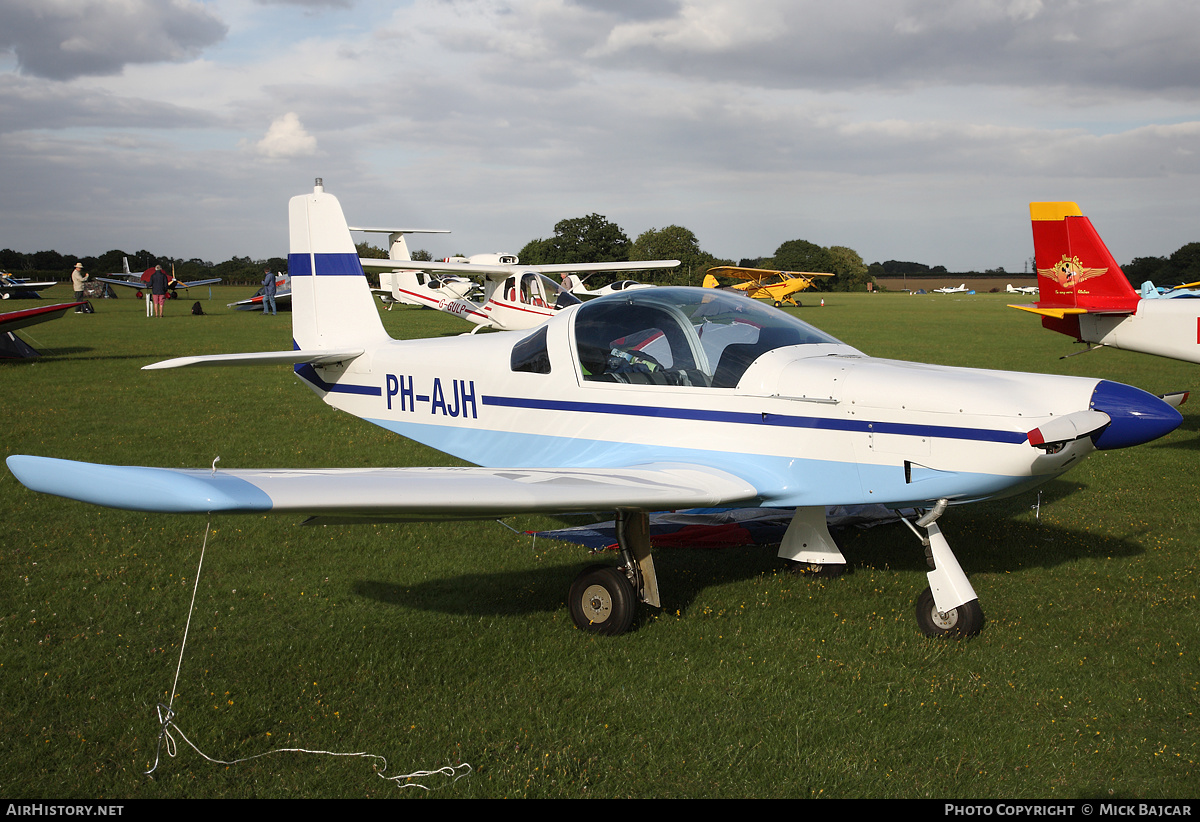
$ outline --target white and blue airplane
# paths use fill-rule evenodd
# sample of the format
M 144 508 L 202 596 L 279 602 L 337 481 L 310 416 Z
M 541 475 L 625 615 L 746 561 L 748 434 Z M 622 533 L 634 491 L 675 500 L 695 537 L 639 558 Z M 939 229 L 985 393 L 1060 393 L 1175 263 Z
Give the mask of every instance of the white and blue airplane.
M 647 526 L 649 512 L 697 507 L 795 507 L 778 555 L 811 571 L 835 574 L 847 564 L 826 525 L 826 506 L 872 504 L 920 511 L 908 523 L 930 559 L 929 587 L 917 601 L 917 621 L 926 635 L 972 636 L 984 623 L 977 595 L 936 522 L 947 506 L 1016 494 L 1062 474 L 1094 451 L 1136 445 L 1166 435 L 1183 421 L 1176 408 L 1144 391 L 1107 380 L 946 367 L 872 358 L 783 312 L 736 293 L 708 289 L 665 287 L 635 290 L 569 306 L 532 330 L 403 341 L 391 339 L 381 323 L 340 205 L 319 183 L 312 192 L 289 201 L 294 350 L 178 358 L 145 368 L 287 363 L 328 405 L 473 463 L 471 467 L 280 470 L 109 466 L 18 454 L 6 460 L 19 482 L 36 491 L 128 510 L 201 514 L 270 512 L 313 515 L 318 522 L 492 518 L 527 513 L 616 512 L 620 565 L 589 565 L 570 586 L 569 609 L 578 628 L 611 635 L 630 630 L 640 603 L 661 605 Z

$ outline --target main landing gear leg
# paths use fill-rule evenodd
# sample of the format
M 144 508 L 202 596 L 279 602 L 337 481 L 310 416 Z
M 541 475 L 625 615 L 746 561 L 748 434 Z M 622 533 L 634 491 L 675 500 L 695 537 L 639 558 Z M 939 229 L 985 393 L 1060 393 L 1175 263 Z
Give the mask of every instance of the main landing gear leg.
M 828 529 L 826 514 L 824 506 L 797 507 L 781 542 L 778 554 L 794 572 L 829 578 L 839 576 L 847 571 L 847 564 L 838 544 Z
M 929 587 L 917 598 L 916 613 L 919 626 L 924 634 L 931 637 L 968 637 L 979 633 L 983 626 L 984 617 L 975 592 L 936 523 L 947 506 L 947 501 L 943 499 L 913 524 L 904 518 L 905 523 L 921 540 L 926 549 L 926 556 L 932 570 L 928 572 Z M 926 536 L 919 535 L 918 528 L 924 528 Z
M 616 531 L 622 562 L 621 566 L 595 565 L 586 567 L 572 584 L 569 594 L 569 608 L 574 624 L 582 630 L 609 635 L 625 633 L 632 627 L 639 601 L 655 607 L 661 607 L 649 536 L 648 516 L 646 512 L 621 510 L 616 513 Z

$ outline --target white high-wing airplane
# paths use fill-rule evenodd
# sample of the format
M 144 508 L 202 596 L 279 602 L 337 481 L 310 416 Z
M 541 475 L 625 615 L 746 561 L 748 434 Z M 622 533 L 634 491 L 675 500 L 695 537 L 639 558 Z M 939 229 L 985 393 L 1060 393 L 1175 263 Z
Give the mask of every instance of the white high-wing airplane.
M 513 255 L 474 255 L 466 262 L 440 262 L 404 261 L 404 268 L 412 271 L 392 272 L 392 278 L 381 272 L 381 286 L 394 289 L 393 297 L 453 314 L 476 324 L 472 333 L 487 328 L 498 330 L 524 330 L 537 326 L 563 309 L 581 302 L 567 287 L 548 276 L 595 272 L 619 272 L 668 268 L 680 265 L 677 260 L 599 263 L 578 263 L 547 265 L 522 265 Z M 469 295 L 459 296 L 445 286 L 445 278 L 454 275 L 483 278 L 483 300 L 471 299 Z M 394 267 L 394 261 L 363 258 L 359 262 L 366 269 L 386 270 Z M 431 284 L 416 283 L 415 271 L 436 272 L 440 280 Z
M 983 626 L 978 598 L 936 522 L 946 506 L 1010 495 L 1057 477 L 1096 450 L 1137 445 L 1167 434 L 1183 421 L 1173 406 L 1137 388 L 1100 379 L 957 368 L 874 359 L 779 310 L 738 294 L 710 289 L 663 287 L 632 291 L 569 306 L 531 331 L 399 341 L 387 336 L 338 202 L 319 182 L 313 192 L 290 199 L 290 269 L 293 279 L 293 350 L 179 358 L 145 368 L 287 363 L 328 405 L 473 463 L 473 467 L 280 470 L 110 466 L 24 455 L 9 456 L 6 463 L 21 483 L 36 491 L 129 510 L 204 514 L 266 512 L 315 515 L 318 522 L 492 518 L 525 513 L 616 512 L 621 564 L 586 567 L 570 588 L 569 610 L 580 629 L 613 635 L 630 629 L 639 602 L 660 605 L 647 525 L 648 512 L 696 507 L 795 507 L 779 556 L 832 575 L 847 562 L 826 527 L 826 506 L 871 504 L 922 509 L 910 526 L 930 560 L 929 587 L 917 601 L 917 622 L 928 635 L 971 635 Z
M 964 283 L 957 287 L 949 287 L 949 286 L 936 289 L 932 289 L 934 293 L 941 293 L 945 294 L 958 293 L 965 293 L 970 291 Z
M 1151 286 L 1136 292 L 1090 222 L 1075 202 L 1034 202 L 1030 207 L 1040 299 L 1036 304 L 1011 306 L 1040 315 L 1043 326 L 1094 346 L 1107 346 L 1200 364 L 1200 300 L 1167 298 Z
M 1006 293 L 1030 295 L 1037 294 L 1039 290 L 1037 286 L 1032 286 L 1016 287 L 1009 283 L 1006 288 Z
M 380 288 L 374 291 L 389 310 L 397 303 L 429 307 L 438 301 L 468 298 L 479 288 L 473 280 L 455 275 L 430 273 L 422 270 L 398 267 L 397 261 L 409 262 L 412 258 L 405 237 L 410 234 L 421 233 L 451 233 L 442 229 L 402 229 L 350 227 L 351 231 L 388 234 L 388 258 L 375 260 L 375 264 L 369 267 L 379 270 Z M 479 255 L 479 260 L 492 262 L 506 258 L 501 255 Z M 476 258 L 455 258 L 446 262 L 473 262 Z
M 139 299 L 145 290 L 149 289 L 151 277 L 155 269 L 149 268 L 141 273 L 132 272 L 129 267 L 127 258 L 123 258 L 123 272 L 112 274 L 105 277 L 95 277 L 96 280 L 112 285 L 117 285 L 136 288 Z M 220 282 L 222 278 L 210 278 L 187 282 L 174 280 L 170 286 L 169 297 L 176 298 L 176 288 L 182 288 L 186 289 L 196 286 L 212 285 Z

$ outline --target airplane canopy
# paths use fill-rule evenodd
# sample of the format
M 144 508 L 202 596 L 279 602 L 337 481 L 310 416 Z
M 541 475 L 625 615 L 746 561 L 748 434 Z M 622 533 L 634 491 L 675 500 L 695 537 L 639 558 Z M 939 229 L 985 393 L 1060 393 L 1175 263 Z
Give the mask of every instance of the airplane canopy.
M 781 347 L 811 344 L 840 344 L 838 340 L 794 317 L 732 292 L 670 287 L 627 291 L 580 306 L 575 316 L 575 340 L 585 380 L 600 381 L 733 388 L 753 361 L 767 352 Z

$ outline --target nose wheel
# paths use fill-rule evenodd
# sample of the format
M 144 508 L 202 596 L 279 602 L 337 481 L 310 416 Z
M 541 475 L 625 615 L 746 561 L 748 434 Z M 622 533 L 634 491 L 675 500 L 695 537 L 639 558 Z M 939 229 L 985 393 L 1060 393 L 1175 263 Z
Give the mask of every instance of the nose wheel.
M 926 588 L 918 598 L 916 604 L 916 616 L 918 625 L 926 637 L 936 637 L 963 638 L 978 634 L 982 629 L 984 621 L 983 613 L 977 599 L 941 612 L 935 602 L 931 588 Z
M 984 618 L 977 596 L 936 522 L 947 506 L 947 500 L 942 499 L 914 523 L 905 518 L 901 520 L 922 540 L 931 569 L 927 576 L 930 584 L 916 600 L 916 618 L 921 631 L 928 637 L 964 638 L 978 634 L 983 628 Z M 926 532 L 922 537 L 918 528 Z

